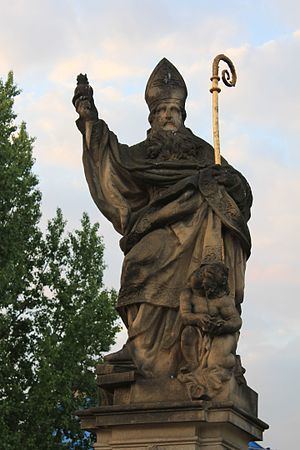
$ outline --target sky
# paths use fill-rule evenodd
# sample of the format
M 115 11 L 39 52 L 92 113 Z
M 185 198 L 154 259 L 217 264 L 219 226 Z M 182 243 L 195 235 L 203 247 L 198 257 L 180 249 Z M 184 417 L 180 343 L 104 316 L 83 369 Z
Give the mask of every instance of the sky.
M 43 200 L 43 227 L 54 214 L 57 207 L 61 207 L 71 229 L 78 228 L 83 211 L 87 211 L 93 221 L 99 221 L 106 248 L 105 255 L 107 266 L 105 281 L 107 286 L 118 288 L 122 259 L 118 244 L 119 236 L 93 203 L 84 177 L 81 159 L 81 137 L 74 123 L 77 117 L 71 101 L 78 72 L 87 73 L 94 90 L 95 102 L 101 116 L 122 142 L 133 145 L 146 137 L 148 111 L 144 99 L 144 91 L 149 75 L 161 58 L 166 57 L 177 67 L 185 79 L 188 89 L 186 125 L 197 135 L 212 143 L 211 96 L 209 92 L 212 60 L 218 53 L 226 53 L 235 64 L 238 78 L 235 89 L 222 88 L 220 95 L 220 130 L 221 154 L 248 179 L 253 191 L 254 203 L 249 225 L 253 242 L 252 255 L 247 265 L 243 323 L 238 351 L 241 355 L 249 386 L 259 393 L 259 417 L 271 426 L 265 434 L 264 443 L 274 450 L 296 448 L 299 441 L 300 353 L 299 256 L 300 252 L 299 235 L 300 160 L 299 153 L 300 131 L 300 89 L 298 85 L 300 66 L 300 2 L 293 0 L 230 0 L 224 1 L 180 0 L 84 0 L 0 0 L 1 19 L 0 34 L 0 77 L 5 78 L 9 70 L 14 70 L 15 79 L 22 91 L 15 104 L 19 119 L 25 121 L 30 135 L 35 137 L 34 155 L 36 159 L 35 170 L 39 177 Z M 116 348 L 120 347 L 125 338 L 124 330 L 119 336 Z

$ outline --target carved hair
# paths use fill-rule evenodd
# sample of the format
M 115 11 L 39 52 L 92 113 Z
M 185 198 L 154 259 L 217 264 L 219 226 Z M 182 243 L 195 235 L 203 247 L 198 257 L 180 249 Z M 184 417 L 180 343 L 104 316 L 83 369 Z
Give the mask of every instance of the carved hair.
M 213 262 L 215 263 L 203 264 L 197 269 L 193 272 L 190 278 L 191 287 L 198 289 L 206 293 L 209 298 L 221 297 L 229 294 L 228 277 L 228 268 L 221 262 Z M 204 286 L 204 279 L 209 280 L 209 284 Z

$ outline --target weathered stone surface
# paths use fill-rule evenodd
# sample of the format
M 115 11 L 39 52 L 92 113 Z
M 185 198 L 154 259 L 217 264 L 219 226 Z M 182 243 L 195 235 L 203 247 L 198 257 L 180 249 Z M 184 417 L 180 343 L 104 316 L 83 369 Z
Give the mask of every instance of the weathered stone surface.
M 139 376 L 135 373 L 128 373 L 127 375 L 121 374 L 121 381 L 117 377 L 114 385 L 114 378 L 109 378 L 106 374 L 105 382 L 102 382 L 102 379 L 98 377 L 98 383 L 99 387 L 108 391 L 114 393 L 114 405 L 131 405 L 151 403 L 158 403 L 171 401 L 176 402 L 186 402 L 190 400 L 188 393 L 184 386 L 176 378 L 170 379 L 163 378 L 153 379 L 145 379 Z M 244 384 L 238 384 L 233 377 L 221 392 L 213 400 L 217 402 L 231 402 L 234 406 L 243 410 L 254 417 L 257 417 L 257 403 L 258 397 L 256 392 Z
M 222 159 L 220 165 L 216 165 L 212 147 L 185 127 L 187 90 L 183 78 L 175 67 L 165 57 L 153 71 L 146 88 L 145 98 L 150 110 L 149 120 L 151 127 L 145 140 L 131 147 L 121 144 L 98 114 L 86 76 L 79 75 L 73 102 L 79 117 L 76 124 L 83 136 L 83 160 L 86 177 L 92 197 L 100 210 L 122 236 L 120 243 L 124 258 L 117 308 L 128 330 L 128 341 L 120 351 L 105 357 L 105 364 L 97 366 L 97 379 L 103 407 L 80 413 L 83 428 L 93 429 L 98 435 L 97 449 L 207 449 L 246 449 L 249 439 L 260 439 L 265 425 L 257 419 L 257 394 L 247 386 L 241 361 L 236 351 L 241 325 L 241 306 L 244 296 L 244 279 L 246 264 L 251 248 L 251 239 L 247 224 L 252 203 L 251 190 L 244 176 Z
M 99 375 L 97 378 L 97 383 L 102 386 L 107 388 L 114 387 L 114 388 L 134 382 L 136 378 L 136 375 L 134 371 L 130 371 L 132 372 L 124 372 L 107 374 L 103 375 Z
M 231 402 L 220 402 L 195 402 L 165 403 L 161 402 L 159 406 L 155 403 L 142 405 L 117 407 L 115 406 L 89 409 L 80 413 L 83 428 L 91 430 L 97 433 L 97 442 L 94 449 L 108 450 L 127 449 L 125 450 L 155 448 L 167 450 L 177 449 L 182 450 L 247 450 L 249 440 L 262 440 L 262 431 L 266 429 L 267 425 L 233 406 Z
M 84 149 L 83 160 L 90 191 L 98 207 L 122 235 L 120 245 L 125 255 L 117 307 L 128 330 L 129 340 L 121 351 L 107 357 L 106 361 L 116 366 L 130 364 L 145 378 L 178 378 L 184 385 L 191 399 L 207 399 L 216 397 L 235 374 L 237 364 L 236 349 L 241 323 L 241 303 L 243 299 L 245 262 L 250 253 L 251 240 L 247 226 L 252 200 L 251 190 L 245 178 L 224 160 L 221 165 L 214 165 L 214 150 L 209 144 L 194 135 L 184 125 L 187 90 L 182 76 L 168 60 L 163 59 L 154 70 L 147 85 L 145 97 L 150 109 L 149 119 L 151 127 L 146 140 L 132 147 L 121 144 L 98 115 L 93 99 L 93 92 L 85 76 L 79 76 L 73 102 L 80 116 L 77 124 L 84 137 Z

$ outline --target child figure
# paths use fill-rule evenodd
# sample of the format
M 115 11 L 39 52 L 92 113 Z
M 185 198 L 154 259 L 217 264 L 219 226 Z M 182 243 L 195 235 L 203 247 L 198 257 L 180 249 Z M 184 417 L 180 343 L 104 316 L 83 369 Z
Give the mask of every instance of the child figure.
M 228 291 L 228 270 L 223 263 L 211 263 L 203 265 L 192 274 L 190 278 L 189 287 L 181 292 L 180 303 L 180 313 L 184 327 L 181 334 L 181 349 L 186 365 L 182 367 L 178 378 L 183 382 L 188 383 L 189 393 L 192 398 L 212 398 L 222 387 L 223 382 L 230 379 L 236 362 L 235 354 L 238 336 L 238 332 L 242 325 L 242 321 L 235 305 L 234 300 Z

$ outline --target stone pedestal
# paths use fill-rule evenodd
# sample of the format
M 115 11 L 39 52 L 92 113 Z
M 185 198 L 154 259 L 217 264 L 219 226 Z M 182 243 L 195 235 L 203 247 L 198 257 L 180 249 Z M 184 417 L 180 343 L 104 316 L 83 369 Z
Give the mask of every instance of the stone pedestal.
M 77 412 L 83 429 L 93 431 L 97 436 L 97 441 L 94 446 L 94 450 L 241 450 L 247 450 L 249 441 L 262 440 L 262 432 L 269 427 L 257 418 L 257 393 L 247 386 L 242 377 L 232 377 L 230 381 L 224 384 L 222 389 L 214 399 L 191 400 L 185 385 L 173 377 L 168 378 L 144 379 L 129 363 L 121 365 L 102 364 L 97 367 L 97 382 L 101 396 L 101 407 L 93 408 Z
M 262 433 L 268 426 L 257 418 L 234 406 L 233 402 L 221 402 L 190 401 L 186 402 L 167 402 L 130 405 L 100 407 L 77 412 L 81 419 L 82 428 L 96 432 L 97 441 L 94 446 L 95 450 L 215 450 L 247 450 L 249 441 L 262 440 Z

